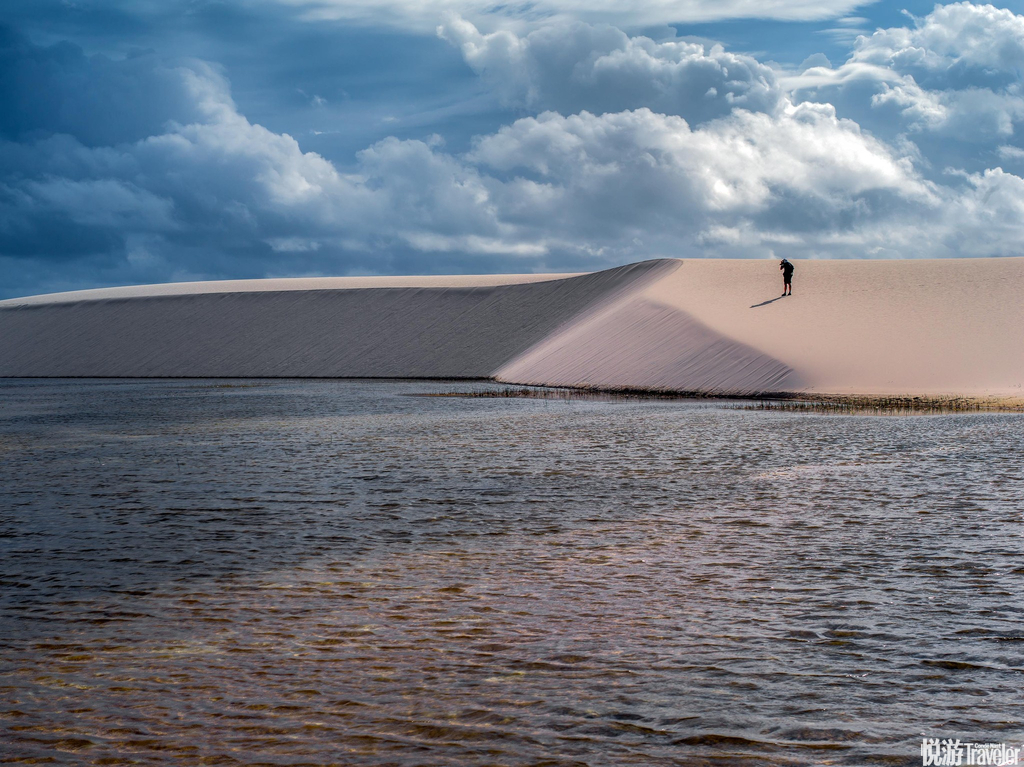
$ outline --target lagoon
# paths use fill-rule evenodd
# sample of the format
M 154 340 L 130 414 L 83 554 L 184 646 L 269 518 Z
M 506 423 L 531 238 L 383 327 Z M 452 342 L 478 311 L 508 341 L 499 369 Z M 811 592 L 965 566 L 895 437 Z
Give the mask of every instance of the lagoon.
M 899 416 L 758 411 L 719 401 L 422 397 L 495 388 L 486 382 L 296 380 L 6 380 L 0 388 L 0 755 L 13 762 L 45 759 L 67 764 L 147 763 L 410 765 L 657 764 L 920 764 L 923 737 L 1021 745 L 1020 703 L 1024 642 L 1020 596 L 1024 591 L 1024 415 L 991 413 Z

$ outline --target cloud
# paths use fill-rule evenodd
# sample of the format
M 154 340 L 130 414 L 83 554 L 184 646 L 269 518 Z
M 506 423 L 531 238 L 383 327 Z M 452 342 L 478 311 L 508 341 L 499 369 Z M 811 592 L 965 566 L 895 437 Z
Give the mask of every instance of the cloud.
M 449 150 L 441 138 L 378 140 L 339 165 L 303 148 L 295 138 L 249 121 L 234 101 L 224 72 L 202 61 L 164 61 L 154 55 L 97 59 L 68 44 L 43 47 L 9 36 L 0 61 L 0 80 L 12 104 L 33 104 L 5 119 L 0 136 L 0 281 L 8 295 L 52 289 L 204 278 L 312 274 L 593 269 L 656 256 L 765 256 L 781 251 L 796 257 L 999 255 L 1013 253 L 1024 232 L 1024 178 L 993 167 L 924 174 L 929 160 L 909 140 L 888 140 L 839 115 L 830 103 L 791 101 L 757 60 L 677 40 L 659 43 L 605 26 L 558 22 L 545 32 L 484 34 L 462 21 L 445 28 L 487 82 L 524 109 L 544 110 L 480 134 L 467 149 Z M 907 125 L 949 124 L 950 105 L 910 75 L 893 69 L 892 59 L 866 55 L 833 71 L 812 60 L 800 76 L 850 94 L 865 82 L 869 111 L 897 110 Z M 146 97 L 119 101 L 119 120 L 102 120 L 96 110 L 80 108 L 77 93 L 114 94 L 120 86 Z M 977 155 L 1013 167 L 1024 155 L 1010 134 Z M 1010 98 L 1009 90 L 975 86 L 956 89 L 959 98 Z M 691 101 L 703 87 L 716 89 L 713 108 Z
M 565 248 L 577 243 L 627 252 L 634 237 L 674 255 L 762 255 L 766 249 L 750 251 L 751 237 L 720 236 L 724 232 L 762 232 L 758 245 L 782 236 L 793 241 L 881 226 L 911 211 L 928 211 L 941 203 L 931 185 L 918 178 L 909 162 L 847 121 L 837 119 L 830 106 L 805 104 L 785 107 L 777 116 L 740 111 L 695 130 L 679 117 L 656 114 L 646 109 L 597 116 L 586 113 L 565 117 L 551 112 L 519 121 L 479 141 L 467 160 L 511 179 L 492 187 L 492 198 L 523 230 L 561 239 Z
M 0 137 L 13 140 L 37 134 L 61 133 L 73 136 L 85 146 L 99 146 L 137 140 L 161 131 L 172 120 L 190 122 L 198 118 L 194 102 L 183 81 L 181 68 L 156 65 L 153 54 L 141 54 L 114 61 L 103 55 L 86 56 L 81 48 L 67 42 L 45 47 L 33 45 L 14 29 L 0 24 Z
M 1024 63 L 1024 18 L 1009 11 L 991 6 L 962 2 L 938 6 L 924 18 L 916 19 L 914 27 L 882 29 L 859 41 L 851 61 L 873 64 L 914 76 L 917 82 L 926 87 L 946 86 L 961 87 L 979 84 L 979 79 L 1002 85 L 1020 77 Z
M 946 208 L 944 220 L 939 228 L 942 248 L 936 250 L 941 254 L 952 253 L 969 256 L 1024 256 L 1020 243 L 1024 235 L 1024 178 L 996 168 L 966 176 L 968 187 L 965 192 L 954 197 Z
M 727 113 L 734 108 L 771 112 L 780 106 L 781 90 L 771 69 L 751 57 L 728 52 L 718 45 L 710 46 L 679 40 L 658 43 L 644 36 L 630 37 L 615 27 L 572 22 L 549 24 L 520 37 L 510 30 L 483 34 L 471 23 L 458 17 L 437 28 L 438 34 L 460 48 L 466 61 L 508 104 L 541 111 L 608 113 L 646 107 L 661 113 L 685 116 L 690 122 L 701 122 Z
M 599 24 L 612 24 L 622 27 L 637 27 L 741 19 L 773 19 L 795 21 L 810 21 L 842 17 L 857 8 L 870 4 L 870 0 L 537 0 L 519 3 L 494 3 L 487 0 L 278 0 L 283 4 L 300 8 L 309 20 L 346 20 L 409 28 L 421 31 L 432 30 L 439 20 L 452 14 L 472 20 L 475 24 L 492 29 L 514 27 L 524 29 L 556 21 L 578 20 Z
M 999 145 L 1015 134 L 1024 116 L 1024 91 L 1021 80 L 1024 73 L 1024 17 L 992 6 L 963 2 L 937 7 L 927 16 L 914 20 L 913 26 L 884 29 L 858 39 L 849 61 L 837 68 L 812 67 L 782 82 L 796 98 L 834 101 L 845 113 L 857 116 L 885 136 L 899 131 L 943 137 L 947 148 L 959 143 Z M 932 145 L 940 154 L 943 146 Z
M 1003 145 L 997 148 L 997 153 L 1001 158 L 1012 161 L 1019 161 L 1024 160 L 1024 149 L 1017 147 Z
M 304 151 L 293 137 L 253 124 L 238 111 L 222 73 L 202 62 L 110 61 L 94 68 L 78 48 L 61 44 L 61 55 L 76 65 L 52 70 L 53 88 L 34 93 L 38 114 L 61 116 L 57 119 L 35 119 L 28 127 L 8 130 L 0 139 L 0 260 L 6 291 L 17 294 L 30 285 L 59 290 L 87 279 L 95 284 L 302 273 L 388 272 L 422 251 L 467 254 L 485 264 L 501 254 L 537 256 L 545 247 L 517 241 L 490 203 L 488 189 L 475 168 L 437 149 L 441 142 L 383 140 L 359 153 L 351 167 L 342 170 L 318 154 Z M 125 74 L 122 65 L 137 79 L 154 87 L 139 108 L 145 117 L 159 111 L 160 121 L 144 123 L 126 106 L 121 114 L 134 130 L 101 133 L 91 114 L 64 110 L 74 90 L 61 79 L 82 80 L 85 90 L 108 92 Z M 35 83 L 13 76 L 29 63 L 54 56 L 53 50 L 21 42 L 0 72 L 15 100 L 30 100 L 19 88 L 35 88 Z M 415 271 L 429 271 L 454 262 L 440 257 Z M 165 103 L 154 83 L 164 83 L 169 97 Z
M 27 260 L 38 259 L 65 269 L 68 259 L 92 259 L 99 280 L 160 280 L 197 274 L 263 273 L 267 263 L 258 263 L 284 238 L 307 234 L 309 229 L 333 232 L 353 220 L 372 221 L 370 194 L 359 181 L 347 177 L 318 155 L 303 152 L 292 138 L 249 123 L 235 108 L 226 81 L 214 68 L 196 61 L 168 66 L 152 57 L 98 62 L 67 43 L 43 49 L 19 40 L 6 48 L 0 80 L 14 104 L 33 103 L 33 109 L 7 115 L 0 145 L 0 254 L 10 264 L 19 264 L 6 283 L 16 285 Z M 129 93 L 146 91 L 146 98 L 123 100 L 116 119 L 98 114 L 98 105 L 79 110 L 80 93 L 105 95 L 126 84 Z

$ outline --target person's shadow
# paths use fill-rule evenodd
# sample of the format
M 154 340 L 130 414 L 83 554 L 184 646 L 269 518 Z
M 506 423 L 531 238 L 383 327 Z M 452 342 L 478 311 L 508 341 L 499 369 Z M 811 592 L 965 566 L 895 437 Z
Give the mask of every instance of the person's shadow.
M 781 299 L 782 296 L 778 296 L 772 299 L 767 300 L 759 304 L 753 305 L 749 308 L 756 308 L 760 307 L 765 306 Z

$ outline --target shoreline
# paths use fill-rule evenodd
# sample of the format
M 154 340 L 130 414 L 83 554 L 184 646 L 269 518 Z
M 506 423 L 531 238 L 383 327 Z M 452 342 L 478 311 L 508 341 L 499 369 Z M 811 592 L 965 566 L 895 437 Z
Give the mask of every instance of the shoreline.
M 408 393 L 401 396 L 436 398 L 522 399 L 624 401 L 667 400 L 725 401 L 731 403 L 749 403 L 745 409 L 764 410 L 850 413 L 872 411 L 925 413 L 1024 413 L 1024 395 L 1015 396 L 951 394 L 874 394 L 777 391 L 738 393 L 622 387 L 578 386 L 528 384 L 516 385 L 490 377 L 346 376 L 172 376 L 150 377 L 128 376 L 0 376 L 0 382 L 51 382 L 154 383 L 168 381 L 202 384 L 216 388 L 246 387 L 279 381 L 312 382 L 417 382 L 439 384 L 490 384 L 502 387 L 475 391 L 443 391 Z
M 622 401 L 673 400 L 722 401 L 733 403 L 748 403 L 747 410 L 765 410 L 850 413 L 872 411 L 928 413 L 1024 413 L 1024 395 L 1015 396 L 951 394 L 874 394 L 777 391 L 735 393 L 694 390 L 675 390 L 626 387 L 577 386 L 530 384 L 516 385 L 489 377 L 347 376 L 165 376 L 155 377 L 121 376 L 0 376 L 0 382 L 52 382 L 153 383 L 169 381 L 202 384 L 216 388 L 248 387 L 279 381 L 312 382 L 416 382 L 440 384 L 491 384 L 503 387 L 476 391 L 444 391 L 408 393 L 401 396 L 436 398 L 525 399 Z
M 1024 396 L 1014 397 L 955 395 L 929 395 L 831 394 L 800 392 L 772 392 L 735 394 L 694 391 L 676 391 L 634 388 L 519 386 L 507 386 L 503 389 L 474 392 L 442 392 L 418 394 L 408 396 L 486 398 L 523 398 L 569 400 L 575 399 L 612 400 L 717 400 L 752 403 L 747 409 L 822 412 L 899 411 L 925 413 L 983 412 L 1004 413 L 1024 413 Z
M 377 278 L 288 282 L 251 281 L 228 293 L 223 283 L 193 284 L 138 288 L 139 295 L 113 297 L 103 291 L 0 303 L 0 378 L 342 378 L 489 379 L 508 386 L 586 389 L 653 396 L 719 397 L 813 403 L 826 407 L 1017 411 L 1024 408 L 1024 362 L 1018 328 L 1024 327 L 1024 257 L 965 261 L 808 261 L 797 264 L 798 292 L 782 301 L 776 294 L 777 267 L 762 260 L 654 260 L 583 275 L 538 279 L 536 275 Z

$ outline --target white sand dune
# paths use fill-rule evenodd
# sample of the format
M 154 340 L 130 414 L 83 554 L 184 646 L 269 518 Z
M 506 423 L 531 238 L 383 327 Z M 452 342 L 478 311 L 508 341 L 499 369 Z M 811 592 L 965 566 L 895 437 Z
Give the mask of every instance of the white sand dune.
M 0 301 L 0 376 L 345 377 L 495 378 L 505 382 L 734 394 L 802 391 L 823 394 L 1021 397 L 1024 380 L 1024 258 L 899 261 L 798 261 L 793 297 L 781 298 L 781 278 L 776 261 L 728 260 L 657 260 L 592 274 L 381 278 L 320 278 L 197 283 L 85 291 Z
M 1024 258 L 912 260 L 810 261 L 796 263 L 793 297 L 779 298 L 782 286 L 777 262 L 688 259 L 673 276 L 650 288 L 648 298 L 689 312 L 712 330 L 780 360 L 798 372 L 806 391 L 843 394 L 905 394 L 1021 397 L 1024 374 Z
M 433 275 L 277 278 L 188 282 L 114 287 L 46 294 L 0 301 L 0 307 L 75 302 L 85 300 L 156 297 L 230 293 L 299 291 L 381 288 L 413 288 L 436 287 L 440 288 L 483 287 L 549 281 L 581 275 L 575 274 L 505 274 L 501 275 Z
M 456 277 L 439 287 L 436 278 L 405 279 L 401 288 L 385 277 L 366 288 L 363 282 L 329 280 L 309 288 L 292 284 L 291 289 L 268 289 L 248 281 L 241 290 L 209 292 L 209 286 L 179 285 L 146 288 L 113 298 L 107 290 L 5 301 L 0 306 L 0 376 L 169 377 L 362 377 L 484 378 L 577 314 L 665 267 L 652 262 L 569 278 L 538 280 L 530 276 L 518 283 L 487 277 Z
M 642 288 L 604 303 L 560 329 L 495 372 L 496 380 L 519 383 L 593 387 L 611 389 L 643 389 L 736 394 L 794 390 L 802 387 L 800 376 L 785 363 L 714 331 L 687 313 L 667 304 L 651 301 Z

